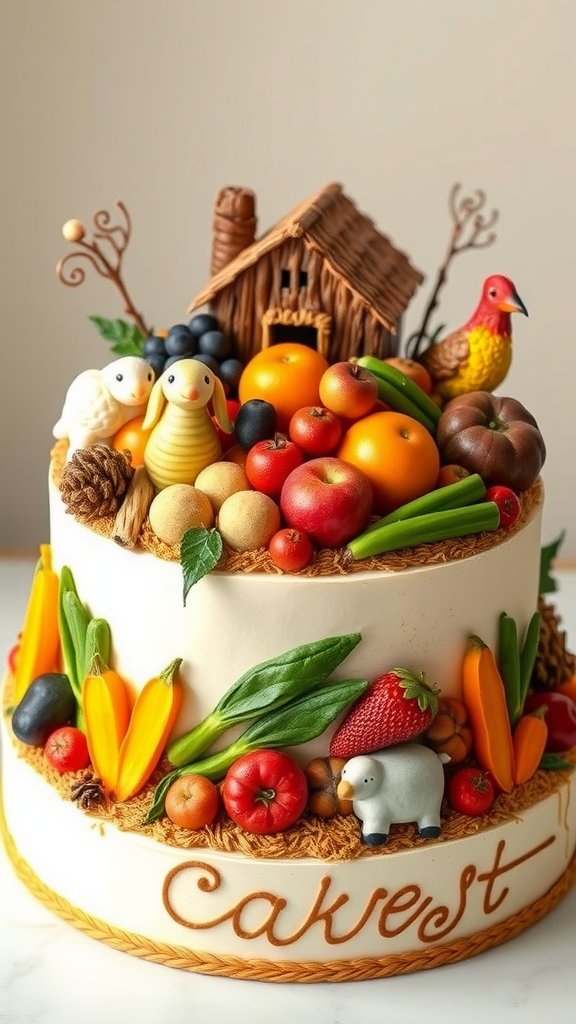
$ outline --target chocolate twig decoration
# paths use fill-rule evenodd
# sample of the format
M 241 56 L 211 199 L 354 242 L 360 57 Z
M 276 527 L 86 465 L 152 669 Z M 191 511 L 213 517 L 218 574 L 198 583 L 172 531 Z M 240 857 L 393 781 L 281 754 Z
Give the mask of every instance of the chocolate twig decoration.
M 477 188 L 473 195 L 466 195 L 458 199 L 461 185 L 457 183 L 452 186 L 448 202 L 452 223 L 452 229 L 445 257 L 438 270 L 434 288 L 425 310 L 420 328 L 409 338 L 410 351 L 406 353 L 415 359 L 419 355 L 422 342 L 426 337 L 427 328 L 432 315 L 438 306 L 439 294 L 447 280 L 449 266 L 455 256 L 467 249 L 488 247 L 493 244 L 497 234 L 492 230 L 500 215 L 494 208 L 489 216 L 482 213 L 486 200 L 485 192 Z
M 79 265 L 78 261 L 86 261 L 103 277 L 113 282 L 122 297 L 126 314 L 131 317 L 145 337 L 151 333 L 142 316 L 135 308 L 122 277 L 122 261 L 131 236 L 131 220 L 126 206 L 120 201 L 116 201 L 115 205 L 122 216 L 123 222 L 114 224 L 108 210 L 99 210 L 92 217 L 94 228 L 92 239 L 86 238 L 84 225 L 78 221 L 68 221 L 64 226 L 63 233 L 66 238 L 82 248 L 73 251 L 61 258 L 56 267 L 56 274 L 61 283 L 71 287 L 76 287 L 84 282 L 86 274 L 83 266 Z

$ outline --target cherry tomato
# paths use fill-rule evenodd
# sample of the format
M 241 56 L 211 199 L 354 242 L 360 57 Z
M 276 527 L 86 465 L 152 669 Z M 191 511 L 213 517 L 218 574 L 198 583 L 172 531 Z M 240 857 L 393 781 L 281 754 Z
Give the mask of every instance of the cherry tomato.
M 305 532 L 292 528 L 285 528 L 276 532 L 269 542 L 268 550 L 273 563 L 286 572 L 295 572 L 304 568 L 310 563 L 313 553 L 313 546 L 309 537 Z
M 284 435 L 278 433 L 274 438 L 257 442 L 248 452 L 245 465 L 245 471 L 249 481 L 255 489 L 273 498 L 278 498 L 284 482 L 291 471 L 303 463 L 304 455 L 301 449 L 292 441 Z
M 520 514 L 521 508 L 519 498 L 511 488 L 501 485 L 490 486 L 486 491 L 485 500 L 495 502 L 498 508 L 500 516 L 500 528 L 509 528 L 516 522 Z
M 87 767 L 90 761 L 86 737 L 80 730 L 72 726 L 65 726 L 57 729 L 49 735 L 44 748 L 44 753 L 49 764 L 61 774 L 70 771 L 75 771 Z
M 564 752 L 576 745 L 576 703 L 565 694 L 555 691 L 544 691 L 531 693 L 525 702 L 524 709 L 525 713 L 530 713 L 542 706 L 546 707 L 545 721 L 548 728 L 548 736 L 546 746 L 546 752 Z
M 288 754 L 272 749 L 260 749 L 241 756 L 229 769 L 221 788 L 221 794 L 227 813 L 237 825 L 251 833 L 258 834 L 269 834 L 287 829 L 301 816 L 307 804 L 308 788 L 305 773 Z
M 496 792 L 490 777 L 478 767 L 464 767 L 459 769 L 450 777 L 447 788 L 447 796 L 450 806 L 459 813 L 469 816 L 479 816 L 488 812 L 494 803 Z

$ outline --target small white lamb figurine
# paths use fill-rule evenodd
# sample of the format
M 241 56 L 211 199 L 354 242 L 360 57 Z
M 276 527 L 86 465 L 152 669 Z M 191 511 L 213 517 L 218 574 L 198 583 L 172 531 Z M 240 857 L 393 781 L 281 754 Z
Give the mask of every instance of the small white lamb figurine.
M 207 407 L 212 397 L 215 418 L 222 430 L 229 433 L 233 430 L 228 414 L 224 389 L 218 377 L 200 360 L 187 358 L 176 361 L 167 368 L 152 388 L 143 425 L 144 430 L 152 429 L 144 454 L 144 464 L 150 478 L 158 490 L 174 484 L 193 484 L 201 469 L 221 458 L 222 451 L 218 435 Z
M 118 429 L 131 419 L 144 414 L 155 376 L 153 369 L 144 358 L 133 356 L 126 356 L 113 361 L 102 369 L 91 369 L 81 372 L 72 382 L 67 391 L 60 419 L 53 428 L 53 434 L 57 439 L 68 438 L 69 442 L 67 457 L 69 461 L 76 450 L 88 448 L 97 443 L 110 443 Z
M 371 847 L 386 844 L 391 825 L 395 823 L 415 823 L 421 838 L 437 838 L 442 827 L 440 814 L 445 782 L 442 765 L 451 759 L 445 754 L 437 754 L 426 746 L 416 743 L 401 743 L 366 755 L 356 756 L 347 761 L 342 771 L 337 793 L 339 798 L 352 801 L 354 814 L 362 821 L 362 841 Z

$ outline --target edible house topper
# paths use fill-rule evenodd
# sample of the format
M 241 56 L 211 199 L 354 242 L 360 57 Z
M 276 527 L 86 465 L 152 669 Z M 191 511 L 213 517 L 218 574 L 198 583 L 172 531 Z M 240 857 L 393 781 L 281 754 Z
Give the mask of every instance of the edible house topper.
M 358 208 L 337 183 L 331 183 L 300 204 L 260 238 L 256 239 L 255 195 L 249 189 L 225 187 L 217 195 L 214 212 L 211 277 L 207 285 L 189 304 L 189 314 L 208 303 L 224 331 L 232 338 L 238 355 L 245 363 L 260 349 L 281 341 L 300 341 L 319 349 L 331 363 L 363 354 L 373 354 L 383 358 L 395 354 L 401 318 L 423 277 Z

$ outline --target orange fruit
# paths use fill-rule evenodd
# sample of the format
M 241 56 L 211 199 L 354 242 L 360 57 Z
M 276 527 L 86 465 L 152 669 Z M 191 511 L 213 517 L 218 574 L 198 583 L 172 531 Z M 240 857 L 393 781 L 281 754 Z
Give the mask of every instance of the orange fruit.
M 431 376 L 425 366 L 413 359 L 406 357 L 388 357 L 385 362 L 396 368 L 420 387 L 427 395 L 431 395 L 433 388 L 433 384 Z
M 144 420 L 144 415 L 133 418 L 120 428 L 114 436 L 112 442 L 112 448 L 117 451 L 121 452 L 127 449 L 132 453 L 132 466 L 139 467 L 143 465 L 144 451 L 152 429 L 146 431 L 142 430 L 142 424 Z
M 301 407 L 320 405 L 319 388 L 320 381 L 329 364 L 322 354 L 309 346 L 294 342 L 287 342 L 269 346 L 257 353 L 245 366 L 239 382 L 238 395 L 241 404 L 254 399 L 261 399 L 273 405 L 277 416 L 277 430 L 287 432 L 291 416 Z
M 204 776 L 191 773 L 180 777 L 173 782 L 166 793 L 165 802 L 166 815 L 176 824 L 185 829 L 199 829 L 213 821 L 219 808 L 220 798 L 218 790 L 214 783 Z
M 448 464 L 441 467 L 439 473 L 436 485 L 437 488 L 457 483 L 469 475 L 469 471 L 462 467 L 456 464 Z
M 407 415 L 395 412 L 376 412 L 353 423 L 346 433 L 336 453 L 338 457 L 362 470 L 369 477 L 374 493 L 374 506 L 377 513 L 384 515 L 435 488 L 439 472 L 440 461 L 438 449 L 430 433 L 418 421 Z

